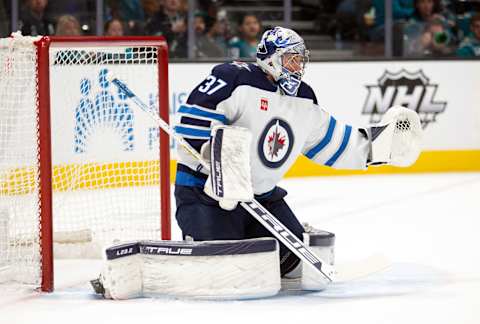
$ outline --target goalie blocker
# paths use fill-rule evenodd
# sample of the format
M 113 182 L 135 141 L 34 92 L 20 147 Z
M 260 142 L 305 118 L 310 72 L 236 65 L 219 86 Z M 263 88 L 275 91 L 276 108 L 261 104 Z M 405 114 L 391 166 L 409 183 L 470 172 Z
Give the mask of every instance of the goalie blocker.
M 212 128 L 210 142 L 202 147 L 202 154 L 206 159 L 210 161 L 210 173 L 205 184 L 204 190 L 207 195 L 219 202 L 220 207 L 226 210 L 234 210 L 239 202 L 248 202 L 253 200 L 254 196 L 252 186 L 250 160 L 250 153 L 251 133 L 247 128 L 222 125 L 218 125 Z M 204 151 L 210 149 L 209 154 Z

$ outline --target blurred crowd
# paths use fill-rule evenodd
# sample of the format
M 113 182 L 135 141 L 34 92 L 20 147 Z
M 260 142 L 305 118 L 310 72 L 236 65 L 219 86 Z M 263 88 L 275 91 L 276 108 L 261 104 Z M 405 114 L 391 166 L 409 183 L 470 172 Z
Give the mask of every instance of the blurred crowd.
M 480 57 L 480 11 L 476 10 L 480 7 L 480 1 L 476 0 L 466 1 L 444 0 L 392 0 L 393 31 L 392 36 L 395 56 L 412 57 Z M 370 42 L 383 42 L 385 35 L 385 0 L 342 0 L 337 8 L 335 13 L 338 23 L 337 27 L 341 29 L 345 26 L 358 37 Z
M 145 35 L 163 35 L 169 42 L 170 56 L 174 58 L 186 58 L 188 53 L 187 30 L 188 7 L 187 0 L 106 0 L 104 11 L 106 20 L 103 30 L 104 36 Z M 241 58 L 255 57 L 256 45 L 261 35 L 262 30 L 260 22 L 256 15 L 246 13 L 238 16 L 238 23 L 227 19 L 226 12 L 219 8 L 217 1 L 197 1 L 198 5 L 195 11 L 193 24 L 195 33 L 195 56 L 201 58 L 221 58 L 226 57 Z M 95 11 L 95 1 L 89 0 L 66 1 L 62 0 L 25 0 L 20 2 L 19 21 L 19 28 L 23 35 L 51 35 L 74 36 L 95 34 L 92 16 Z M 8 10 L 8 1 L 0 1 L 0 15 Z M 3 30 L 7 30 L 9 26 L 4 26 Z
M 448 0 L 392 0 L 394 24 L 393 33 L 395 52 L 401 56 L 480 57 L 480 14 L 474 10 L 462 10 L 457 6 L 460 1 Z M 186 58 L 188 54 L 188 0 L 105 0 L 103 33 L 107 36 L 140 35 L 162 35 L 168 40 L 171 58 Z M 197 6 L 194 11 L 193 20 L 195 43 L 194 55 L 198 58 L 255 58 L 256 46 L 265 27 L 255 13 L 245 13 L 232 15 L 226 10 L 225 1 L 211 0 L 197 0 Z M 95 23 L 91 21 L 95 18 L 96 0 L 24 0 L 20 1 L 19 19 L 19 28 L 24 35 L 88 35 L 95 34 Z M 343 0 L 337 1 L 318 0 L 313 1 L 319 13 L 317 17 L 318 33 L 329 33 L 329 29 L 322 29 L 321 25 L 334 26 L 336 36 L 360 42 L 383 43 L 385 34 L 384 21 L 385 13 L 384 0 Z M 0 33 L 8 29 L 7 22 L 10 0 L 0 0 Z

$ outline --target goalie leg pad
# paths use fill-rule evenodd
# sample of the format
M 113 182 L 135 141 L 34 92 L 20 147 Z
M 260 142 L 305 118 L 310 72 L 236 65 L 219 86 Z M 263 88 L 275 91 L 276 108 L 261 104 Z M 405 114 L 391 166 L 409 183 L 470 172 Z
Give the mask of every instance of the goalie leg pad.
M 106 250 L 106 261 L 105 270 L 100 279 L 105 290 L 104 294 L 107 298 L 122 299 L 137 297 L 155 297 L 162 296 L 185 297 L 200 299 L 234 299 L 257 298 L 275 295 L 280 290 L 279 253 L 277 240 L 270 238 L 231 241 L 174 242 L 170 241 L 159 241 L 137 242 L 138 250 L 133 245 L 117 245 Z
M 105 298 L 110 299 L 120 300 L 136 298 L 142 296 L 143 292 L 142 259 L 139 253 L 140 249 L 140 243 L 136 242 L 117 245 L 106 250 L 105 261 L 102 273 L 101 274 L 99 280 L 102 285 L 104 290 L 103 294 Z
M 325 277 L 321 276 L 314 270 L 300 262 L 297 267 L 285 275 L 282 279 L 282 289 L 287 290 L 295 290 L 320 291 L 326 289 L 330 282 Z M 304 243 L 319 257 L 326 261 L 329 265 L 334 266 L 334 251 L 335 235 L 329 232 L 315 229 L 309 225 L 305 223 L 305 231 L 303 235 Z
M 311 248 L 312 252 L 314 253 L 323 260 L 332 266 L 335 264 L 335 253 L 334 249 L 335 239 L 335 234 L 325 231 L 312 229 L 314 230 L 304 233 L 304 243 Z M 312 290 L 317 291 L 325 289 L 330 282 L 323 277 L 318 275 L 319 274 L 310 267 L 302 266 L 302 271 L 301 286 L 303 290 Z

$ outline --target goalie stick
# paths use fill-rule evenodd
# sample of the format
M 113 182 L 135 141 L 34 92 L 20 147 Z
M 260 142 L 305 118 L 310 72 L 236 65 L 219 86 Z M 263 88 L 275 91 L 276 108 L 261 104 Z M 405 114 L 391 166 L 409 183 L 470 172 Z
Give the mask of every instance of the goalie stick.
M 254 199 L 249 202 L 240 202 L 240 205 L 247 211 L 268 230 L 293 253 L 305 263 L 312 267 L 323 275 L 327 280 L 331 282 L 335 273 L 335 268 L 319 258 L 299 239 L 273 215 L 258 202 Z M 160 128 L 172 137 L 190 154 L 199 161 L 202 166 L 208 170 L 210 166 L 202 157 L 199 153 L 190 146 L 188 142 L 174 132 L 174 130 L 151 109 L 123 82 L 116 78 L 112 78 L 111 82 L 141 109 L 149 114 L 152 119 L 156 121 Z
M 374 254 L 362 259 L 353 260 L 345 262 L 340 262 L 336 267 L 335 284 L 344 284 L 368 278 L 376 274 L 389 270 L 393 264 L 389 258 L 382 254 Z M 302 288 L 302 277 L 297 278 L 282 278 L 282 291 L 286 292 L 293 291 L 297 291 L 306 290 Z M 311 292 L 315 292 L 316 290 L 312 288 Z

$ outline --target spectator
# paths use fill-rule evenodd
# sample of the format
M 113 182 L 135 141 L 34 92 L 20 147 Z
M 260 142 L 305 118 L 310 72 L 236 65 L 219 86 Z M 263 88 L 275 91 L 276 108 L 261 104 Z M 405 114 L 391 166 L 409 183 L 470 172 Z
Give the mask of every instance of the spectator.
M 131 34 L 143 34 L 143 27 L 146 17 L 145 12 L 145 8 L 144 3 L 148 1 L 134 0 L 108 0 L 107 4 L 110 11 L 111 20 L 116 19 L 125 22 Z M 147 2 L 153 2 L 157 3 L 157 0 L 152 0 Z
M 182 11 L 182 3 L 178 0 L 165 0 L 162 8 L 150 22 L 147 31 L 149 34 L 158 35 L 163 35 L 166 39 L 169 45 L 170 55 L 172 57 L 187 57 L 187 30 L 186 15 L 184 11 Z
M 27 0 L 25 8 L 21 11 L 19 23 L 20 25 L 20 29 L 23 35 L 29 35 L 33 36 L 42 35 L 53 35 L 55 32 L 55 25 L 53 21 L 46 16 L 45 9 L 48 3 L 48 0 Z
M 120 19 L 127 22 L 136 21 L 143 21 L 145 17 L 144 16 L 144 12 L 142 4 L 140 0 L 108 0 L 107 4 L 111 11 L 111 16 L 114 18 Z
M 230 53 L 233 58 L 256 58 L 257 43 L 258 45 L 261 29 L 261 25 L 259 20 L 255 14 L 247 13 L 241 17 L 239 24 L 240 37 L 236 37 L 232 38 L 229 44 Z
M 114 18 L 106 22 L 104 28 L 105 32 L 105 36 L 124 36 L 124 29 L 122 21 Z
M 469 36 L 464 39 L 456 52 L 457 56 L 464 57 L 480 57 L 480 13 L 477 13 L 472 17 L 470 27 L 471 32 Z
M 203 58 L 223 58 L 227 56 L 227 45 L 225 36 L 226 30 L 226 22 L 222 20 L 216 20 L 213 24 L 208 30 L 205 34 L 197 38 L 196 57 Z
M 441 20 L 446 20 L 441 14 L 443 10 L 440 0 L 414 0 L 414 10 L 413 14 L 411 18 L 411 22 L 427 23 L 434 19 Z
M 452 47 L 456 42 L 455 38 L 448 20 L 442 14 L 443 10 L 440 0 L 414 0 L 414 13 L 404 29 L 404 54 L 409 56 L 414 55 L 431 55 L 438 56 L 442 54 L 450 54 Z M 442 23 L 443 27 L 438 26 Z M 434 41 L 441 40 L 441 42 Z
M 406 54 L 410 56 L 424 56 L 437 57 L 450 55 L 453 51 L 453 43 L 448 32 L 445 27 L 444 21 L 437 19 L 435 19 L 424 25 L 425 27 L 420 37 L 413 40 L 408 45 Z
M 369 9 L 371 6 L 371 1 L 367 0 L 342 0 L 338 2 L 335 11 L 335 21 L 330 23 L 330 28 L 334 27 L 336 37 L 340 35 L 342 39 L 355 39 L 358 37 L 365 38 L 365 29 L 366 25 L 364 15 Z M 319 15 L 321 20 L 325 20 L 323 17 L 323 12 Z M 373 21 L 370 22 L 372 25 Z
M 443 8 L 441 0 L 414 0 L 414 12 L 409 22 L 410 25 L 413 25 L 417 24 L 419 29 L 423 30 L 424 26 L 421 24 L 426 24 L 434 20 L 443 22 L 445 28 L 453 35 L 450 30 L 451 28 L 455 27 L 455 23 L 453 18 L 446 19 L 448 17 L 444 15 L 450 15 L 449 11 Z
M 449 28 L 456 28 L 457 23 L 456 22 L 457 18 L 455 13 L 454 12 L 454 5 L 453 0 L 441 0 L 440 5 L 440 6 L 442 10 L 440 13 L 446 20 L 447 24 Z
M 158 0 L 141 0 L 142 5 L 144 12 L 145 17 L 143 27 L 142 25 L 141 31 L 139 28 L 137 33 L 134 34 L 153 34 L 153 30 L 154 28 L 151 24 L 156 22 L 156 17 L 161 8 L 160 3 Z
M 57 24 L 56 33 L 55 35 L 60 36 L 78 36 L 82 35 L 82 33 L 79 22 L 78 21 L 74 16 L 70 15 L 63 15 L 58 18 Z
M 206 27 L 205 15 L 201 13 L 196 13 L 194 17 L 194 30 L 196 34 L 197 37 L 200 37 L 205 33 Z
M 204 13 L 204 18 L 206 26 L 206 30 L 209 30 L 212 25 L 216 22 L 219 17 L 219 7 L 223 2 L 224 1 L 212 0 L 196 0 L 196 7 L 198 11 Z M 188 3 L 188 0 L 181 0 L 183 1 L 187 3 Z
M 364 16 L 365 23 L 369 28 L 368 33 L 370 40 L 376 42 L 383 41 L 385 33 L 385 29 L 384 25 L 385 21 L 385 0 L 372 0 L 372 7 L 371 11 Z M 392 14 L 394 20 L 405 20 L 410 18 L 413 13 L 413 0 L 392 0 Z

